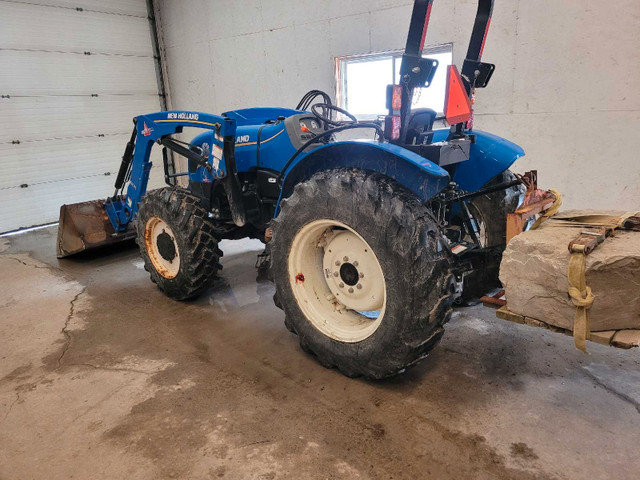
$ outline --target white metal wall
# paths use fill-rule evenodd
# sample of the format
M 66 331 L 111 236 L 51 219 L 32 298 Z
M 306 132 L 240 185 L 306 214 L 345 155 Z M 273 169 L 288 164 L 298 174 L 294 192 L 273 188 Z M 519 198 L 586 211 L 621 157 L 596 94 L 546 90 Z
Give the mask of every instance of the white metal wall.
M 0 143 L 0 232 L 57 221 L 60 204 L 107 197 L 112 193 L 115 176 L 135 115 L 157 111 L 160 107 L 151 39 L 145 0 L 0 0 Z M 155 165 L 150 186 L 162 184 L 161 165 Z

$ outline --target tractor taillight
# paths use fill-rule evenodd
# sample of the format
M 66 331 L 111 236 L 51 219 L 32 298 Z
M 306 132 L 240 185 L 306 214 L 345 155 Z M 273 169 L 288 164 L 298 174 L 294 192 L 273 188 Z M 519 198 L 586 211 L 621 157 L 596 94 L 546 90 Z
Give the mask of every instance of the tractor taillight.
M 397 140 L 400 138 L 401 120 L 400 115 L 389 115 L 385 117 L 385 124 L 384 135 L 387 140 Z
M 397 140 L 400 138 L 401 122 L 401 111 L 402 105 L 403 85 L 388 85 L 387 87 L 386 104 L 390 114 L 385 117 L 384 137 L 388 140 Z
M 473 130 L 474 124 L 474 115 L 472 110 L 470 118 L 466 123 L 466 129 L 469 130 Z
M 447 121 L 451 126 L 462 122 L 467 122 L 471 117 L 472 108 L 461 77 L 457 68 L 455 65 L 449 65 L 447 75 L 447 85 L 444 109 L 444 113 Z
M 392 110 L 400 110 L 402 105 L 402 86 L 400 85 L 393 85 L 392 104 Z

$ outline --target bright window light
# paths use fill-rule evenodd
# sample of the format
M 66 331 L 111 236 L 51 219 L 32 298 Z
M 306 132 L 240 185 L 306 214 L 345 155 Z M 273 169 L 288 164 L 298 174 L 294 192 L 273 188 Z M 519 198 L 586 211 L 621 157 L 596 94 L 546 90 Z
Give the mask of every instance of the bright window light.
M 399 74 L 403 52 L 386 53 L 344 57 L 337 58 L 338 75 L 338 100 L 341 107 L 347 110 L 358 118 L 371 120 L 387 113 L 386 104 L 386 85 L 399 82 Z M 452 63 L 452 45 L 448 44 L 424 49 L 422 56 L 437 60 L 439 64 L 431 86 L 427 88 L 419 88 L 414 91 L 413 108 L 430 108 L 441 114 L 444 106 L 446 78 L 446 67 Z

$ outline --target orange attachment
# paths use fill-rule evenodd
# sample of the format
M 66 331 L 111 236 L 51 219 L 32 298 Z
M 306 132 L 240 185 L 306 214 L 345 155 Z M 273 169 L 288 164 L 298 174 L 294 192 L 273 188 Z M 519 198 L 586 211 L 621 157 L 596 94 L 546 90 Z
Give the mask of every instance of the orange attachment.
M 520 177 L 527 189 L 526 194 L 524 199 L 515 212 L 507 214 L 506 237 L 507 244 L 515 236 L 523 232 L 529 219 L 551 208 L 557 200 L 557 196 L 551 191 L 545 191 L 538 189 L 537 182 L 537 171 L 533 170 L 526 173 Z
M 462 79 L 456 66 L 450 65 L 447 72 L 447 86 L 444 109 L 444 113 L 447 121 L 451 126 L 463 122 L 468 122 L 471 118 L 472 110 L 469 98 L 466 92 Z

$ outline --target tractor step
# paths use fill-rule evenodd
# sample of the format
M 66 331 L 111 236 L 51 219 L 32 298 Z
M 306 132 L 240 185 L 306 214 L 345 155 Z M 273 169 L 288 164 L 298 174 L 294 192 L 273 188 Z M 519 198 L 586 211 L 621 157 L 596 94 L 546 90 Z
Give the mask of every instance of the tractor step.
M 119 233 L 115 232 L 104 208 L 105 200 L 91 201 L 65 205 L 61 205 L 56 250 L 56 254 L 59 259 L 88 250 L 113 244 L 134 238 L 136 234 L 135 228 L 131 223 L 126 232 Z

